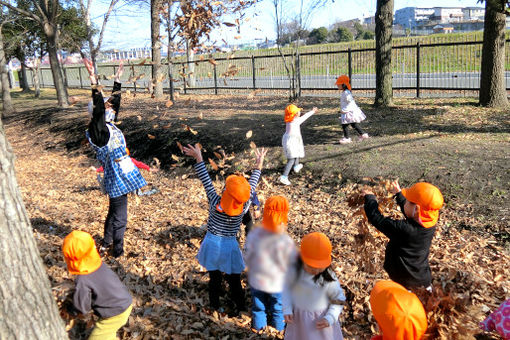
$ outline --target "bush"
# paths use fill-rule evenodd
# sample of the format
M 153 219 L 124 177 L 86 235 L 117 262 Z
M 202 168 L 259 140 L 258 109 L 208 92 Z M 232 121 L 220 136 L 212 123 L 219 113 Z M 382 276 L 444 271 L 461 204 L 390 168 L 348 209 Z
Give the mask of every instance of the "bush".
M 345 27 L 338 27 L 330 32 L 330 41 L 333 42 L 345 42 L 352 41 L 353 39 L 353 35 L 349 29 Z
M 308 44 L 318 44 L 326 42 L 328 34 L 328 30 L 324 27 L 319 27 L 321 28 L 316 28 L 311 31 L 308 37 Z

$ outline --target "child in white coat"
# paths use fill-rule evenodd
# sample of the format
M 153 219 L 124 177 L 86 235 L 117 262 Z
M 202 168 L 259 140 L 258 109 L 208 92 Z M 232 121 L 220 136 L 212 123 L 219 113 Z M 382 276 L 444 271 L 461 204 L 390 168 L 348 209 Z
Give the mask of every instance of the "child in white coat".
M 299 163 L 299 159 L 304 157 L 305 154 L 303 142 L 300 129 L 300 125 L 319 110 L 316 106 L 309 112 L 301 116 L 302 109 L 293 104 L 291 104 L 286 107 L 285 112 L 286 131 L 282 139 L 282 145 L 288 162 L 280 179 L 281 184 L 289 185 L 291 184 L 288 178 L 288 176 L 292 168 L 297 173 L 302 169 L 303 165 Z
M 341 101 L 341 121 L 344 137 L 340 140 L 340 144 L 347 144 L 352 142 L 351 137 L 350 139 L 348 126 L 350 125 L 358 132 L 360 140 L 363 140 L 369 138 L 368 134 L 362 130 L 358 123 L 359 123 L 367 118 L 355 102 L 351 92 L 351 87 L 348 76 L 342 75 L 336 79 L 336 84 L 341 92 L 340 103 Z

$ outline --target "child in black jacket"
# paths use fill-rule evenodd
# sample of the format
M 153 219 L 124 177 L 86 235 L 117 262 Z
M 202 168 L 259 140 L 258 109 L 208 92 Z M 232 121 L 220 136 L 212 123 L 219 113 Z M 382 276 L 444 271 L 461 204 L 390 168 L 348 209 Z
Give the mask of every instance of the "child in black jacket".
M 428 260 L 432 239 L 436 230 L 435 226 L 439 216 L 439 210 L 443 204 L 443 197 L 439 189 L 430 183 L 420 182 L 415 184 L 410 188 L 401 190 L 397 180 L 392 185 L 391 191 L 395 196 L 397 203 L 406 218 L 402 220 L 395 220 L 384 216 L 379 212 L 378 205 L 375 195 L 370 191 L 364 191 L 365 197 L 364 209 L 370 223 L 389 238 L 385 253 L 384 268 L 391 279 L 409 289 L 413 287 L 425 287 L 430 290 L 431 280 L 431 273 Z

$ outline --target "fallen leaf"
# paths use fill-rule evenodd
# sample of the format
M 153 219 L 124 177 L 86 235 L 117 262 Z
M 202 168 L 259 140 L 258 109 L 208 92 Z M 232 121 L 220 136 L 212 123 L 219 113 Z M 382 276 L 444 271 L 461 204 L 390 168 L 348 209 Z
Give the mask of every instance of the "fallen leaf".
M 156 137 L 154 135 L 148 134 L 147 135 L 149 139 L 154 140 Z
M 170 100 L 168 100 L 165 104 L 166 107 L 168 108 L 172 106 L 173 104 L 174 103 Z
M 246 133 L 246 137 L 247 139 L 251 138 L 253 133 L 252 130 L 250 130 Z
M 137 115 L 137 117 L 138 121 L 142 121 L 142 117 L 139 115 Z
M 171 156 L 172 159 L 178 162 L 179 162 L 180 158 L 177 156 L 173 154 Z
M 250 143 L 250 148 L 255 149 L 257 148 L 256 144 L 252 141 Z

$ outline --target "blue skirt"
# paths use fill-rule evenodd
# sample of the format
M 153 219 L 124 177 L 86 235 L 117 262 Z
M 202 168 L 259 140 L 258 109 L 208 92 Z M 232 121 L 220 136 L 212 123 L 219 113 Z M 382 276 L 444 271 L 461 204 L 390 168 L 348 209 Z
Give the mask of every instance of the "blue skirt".
M 245 265 L 238 242 L 235 236 L 229 237 L 220 236 L 207 232 L 207 233 L 201 244 L 199 251 L 196 257 L 201 265 L 209 271 L 218 270 L 227 274 L 239 274 L 243 272 Z

